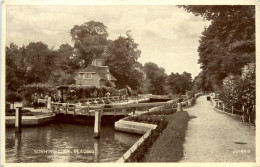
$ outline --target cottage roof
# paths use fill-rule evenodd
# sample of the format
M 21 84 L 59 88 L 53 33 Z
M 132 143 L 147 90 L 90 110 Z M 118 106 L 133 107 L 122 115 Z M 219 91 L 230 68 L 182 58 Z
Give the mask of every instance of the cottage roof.
M 93 73 L 93 72 L 97 73 L 100 77 L 100 78 L 104 80 L 108 80 L 107 77 L 107 75 L 106 75 L 109 70 L 108 66 L 99 66 L 89 65 L 89 66 L 83 69 L 78 70 L 77 73 L 88 72 Z M 116 78 L 109 72 L 111 76 L 110 80 L 116 80 Z

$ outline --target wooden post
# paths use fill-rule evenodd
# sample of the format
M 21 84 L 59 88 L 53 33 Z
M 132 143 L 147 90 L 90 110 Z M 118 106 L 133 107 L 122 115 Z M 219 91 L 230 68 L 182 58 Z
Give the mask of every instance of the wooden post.
M 223 112 L 225 107 L 224 103 L 223 102 Z
M 60 104 L 58 102 L 57 109 L 58 110 L 57 113 L 58 115 L 60 112 Z
M 95 138 L 99 138 L 100 137 L 100 133 L 101 119 L 101 110 L 97 109 L 96 111 L 95 109 L 95 116 L 94 131 L 94 136 Z
M 65 104 L 65 115 L 67 115 L 67 104 Z
M 89 108 L 89 104 L 87 108 L 88 116 L 90 116 Z
M 219 102 L 217 102 L 217 109 L 219 109 Z
M 76 105 L 73 105 L 73 115 L 75 118 L 76 112 Z
M 22 131 L 22 107 L 18 107 L 16 108 L 15 119 L 15 132 L 17 133 L 21 133 Z
M 179 102 L 177 104 L 177 111 L 182 111 L 182 104 L 183 103 Z
M 114 116 L 116 116 L 116 108 L 114 106 Z
M 234 112 L 234 107 L 232 105 L 232 115 Z

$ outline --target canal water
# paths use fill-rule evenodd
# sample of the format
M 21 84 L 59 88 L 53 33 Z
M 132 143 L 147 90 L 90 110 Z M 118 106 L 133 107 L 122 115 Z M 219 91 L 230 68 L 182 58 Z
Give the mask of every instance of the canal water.
M 113 126 L 102 126 L 101 129 L 100 139 L 93 138 L 94 133 L 93 130 L 93 126 L 58 123 L 39 127 L 24 127 L 21 134 L 15 134 L 14 128 L 6 128 L 6 163 L 29 162 L 58 162 L 62 163 L 69 162 L 115 162 L 142 136 L 115 131 Z

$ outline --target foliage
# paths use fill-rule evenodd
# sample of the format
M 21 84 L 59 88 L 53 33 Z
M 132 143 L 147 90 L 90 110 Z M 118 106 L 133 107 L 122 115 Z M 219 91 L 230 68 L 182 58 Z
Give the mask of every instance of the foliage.
M 95 58 L 100 58 L 102 55 L 106 46 L 108 34 L 106 28 L 107 28 L 103 23 L 94 21 L 90 21 L 78 26 L 80 25 L 75 25 L 70 31 L 71 36 L 73 41 L 74 41 L 74 46 L 76 53 L 77 58 L 81 64 L 79 64 L 83 67 L 86 67 Z
M 221 91 L 219 92 L 220 94 L 220 99 L 223 100 L 228 107 L 234 106 L 235 108 L 240 109 L 245 103 L 251 105 L 255 105 L 256 96 L 255 81 L 255 63 L 250 63 L 243 68 L 241 76 L 238 76 L 230 75 L 224 79 L 223 83 L 223 87 Z
M 169 76 L 167 82 L 168 87 L 169 85 L 169 91 L 173 94 L 184 94 L 187 92 L 185 91 L 191 90 L 193 85 L 192 81 L 191 74 L 186 72 L 181 73 L 183 74 L 175 73 L 177 74 L 171 73 Z
M 16 102 L 21 102 L 22 101 L 22 97 L 19 93 L 11 91 L 7 91 L 6 94 L 6 101 L 13 103 Z
M 165 73 L 165 69 L 161 67 L 158 67 L 158 65 L 154 63 L 150 62 L 146 63 L 145 63 L 144 67 L 144 71 L 146 75 L 146 76 L 148 91 L 150 93 L 158 95 L 161 95 L 166 93 L 166 86 L 167 74 Z
M 19 87 L 19 92 L 22 96 L 27 102 L 32 102 L 33 98 L 33 96 L 36 92 L 37 93 L 39 97 L 41 93 L 43 96 L 47 94 L 47 93 L 51 95 L 52 94 L 56 93 L 56 91 L 57 91 L 55 86 L 50 85 L 46 83 L 41 83 L 43 84 L 33 84 L 25 85 L 20 88 Z
M 87 86 L 80 86 L 70 85 L 67 92 L 67 100 L 72 101 L 83 101 L 83 99 L 88 98 L 105 97 L 107 92 L 109 92 L 111 96 L 116 95 L 117 93 L 116 89 L 115 89 L 111 87 L 101 87 Z
M 105 64 L 106 65 L 108 65 L 111 73 L 115 78 L 117 78 L 116 84 L 118 88 L 122 88 L 126 85 L 130 86 L 131 88 L 136 90 L 141 84 L 143 80 L 143 75 L 144 75 L 142 71 L 140 71 L 140 64 L 136 61 L 137 59 L 140 55 L 140 50 L 137 49 L 138 44 L 134 43 L 134 40 L 130 37 L 125 38 L 121 36 L 114 41 L 110 41 L 108 45 L 104 54 Z
M 221 89 L 223 79 L 231 74 L 236 75 L 240 75 L 242 67 L 251 62 L 255 62 L 255 10 L 254 6 L 247 6 L 245 5 L 241 6 L 237 5 L 231 6 L 233 5 L 224 6 L 218 5 L 216 6 L 179 6 L 184 8 L 187 12 L 191 12 L 197 16 L 201 16 L 205 19 L 211 21 L 211 25 L 205 29 L 200 40 L 200 45 L 198 49 L 199 55 L 199 63 L 201 64 L 202 72 L 200 75 L 200 87 L 205 90 L 214 90 Z

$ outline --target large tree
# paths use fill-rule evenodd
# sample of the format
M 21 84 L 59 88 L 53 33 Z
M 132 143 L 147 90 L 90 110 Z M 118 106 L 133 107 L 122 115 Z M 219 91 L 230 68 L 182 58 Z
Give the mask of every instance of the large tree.
M 11 43 L 9 47 L 6 47 L 6 84 L 7 88 L 14 90 L 15 90 L 25 83 L 26 72 L 25 59 L 25 47 L 20 48 L 16 45 L 13 43 Z
M 26 82 L 28 83 L 41 82 L 48 82 L 52 72 L 55 70 L 56 61 L 57 61 L 56 57 L 57 55 L 55 51 L 49 49 L 47 45 L 41 42 L 31 42 L 26 47 L 25 54 L 26 72 Z
M 95 58 L 100 58 L 102 55 L 104 51 L 105 47 L 107 43 L 107 36 L 108 38 L 107 28 L 103 23 L 94 21 L 90 21 L 80 25 L 76 25 L 72 28 L 70 32 L 72 39 L 73 42 L 74 40 L 74 46 L 76 54 L 77 55 L 82 67 L 84 67 L 88 65 Z
M 187 92 L 185 91 L 191 90 L 193 85 L 192 82 L 191 74 L 186 72 L 181 73 L 183 74 L 175 73 L 171 73 L 168 78 L 167 82 L 168 88 L 170 92 L 170 93 L 175 94 L 184 94 Z
M 255 10 L 254 6 L 238 6 L 240 5 L 228 6 L 218 5 L 216 6 L 182 6 L 187 12 L 191 12 L 197 16 L 201 16 L 205 19 L 211 21 L 211 25 L 205 29 L 200 40 L 200 44 L 198 49 L 199 55 L 199 62 L 203 71 L 203 79 L 205 84 L 212 84 L 210 85 L 204 85 L 203 88 L 212 88 L 217 89 L 221 87 L 223 79 L 230 74 L 237 75 L 241 75 L 241 68 L 247 64 L 255 61 Z
M 140 69 L 140 63 L 136 62 L 137 59 L 140 55 L 141 51 L 137 49 L 138 44 L 136 44 L 132 38 L 120 36 L 119 38 L 113 41 L 109 41 L 109 43 L 107 47 L 103 56 L 105 60 L 105 64 L 108 65 L 110 70 L 112 74 L 116 77 L 117 81 L 116 83 L 118 88 L 126 87 L 124 86 L 127 85 L 134 89 L 137 89 L 140 85 L 144 77 L 142 72 Z
M 147 84 L 148 88 L 148 92 L 154 94 L 160 94 L 158 95 L 166 94 L 166 85 L 167 75 L 164 68 L 160 67 L 157 64 L 150 62 L 146 63 L 145 62 L 144 69 L 146 76 Z

